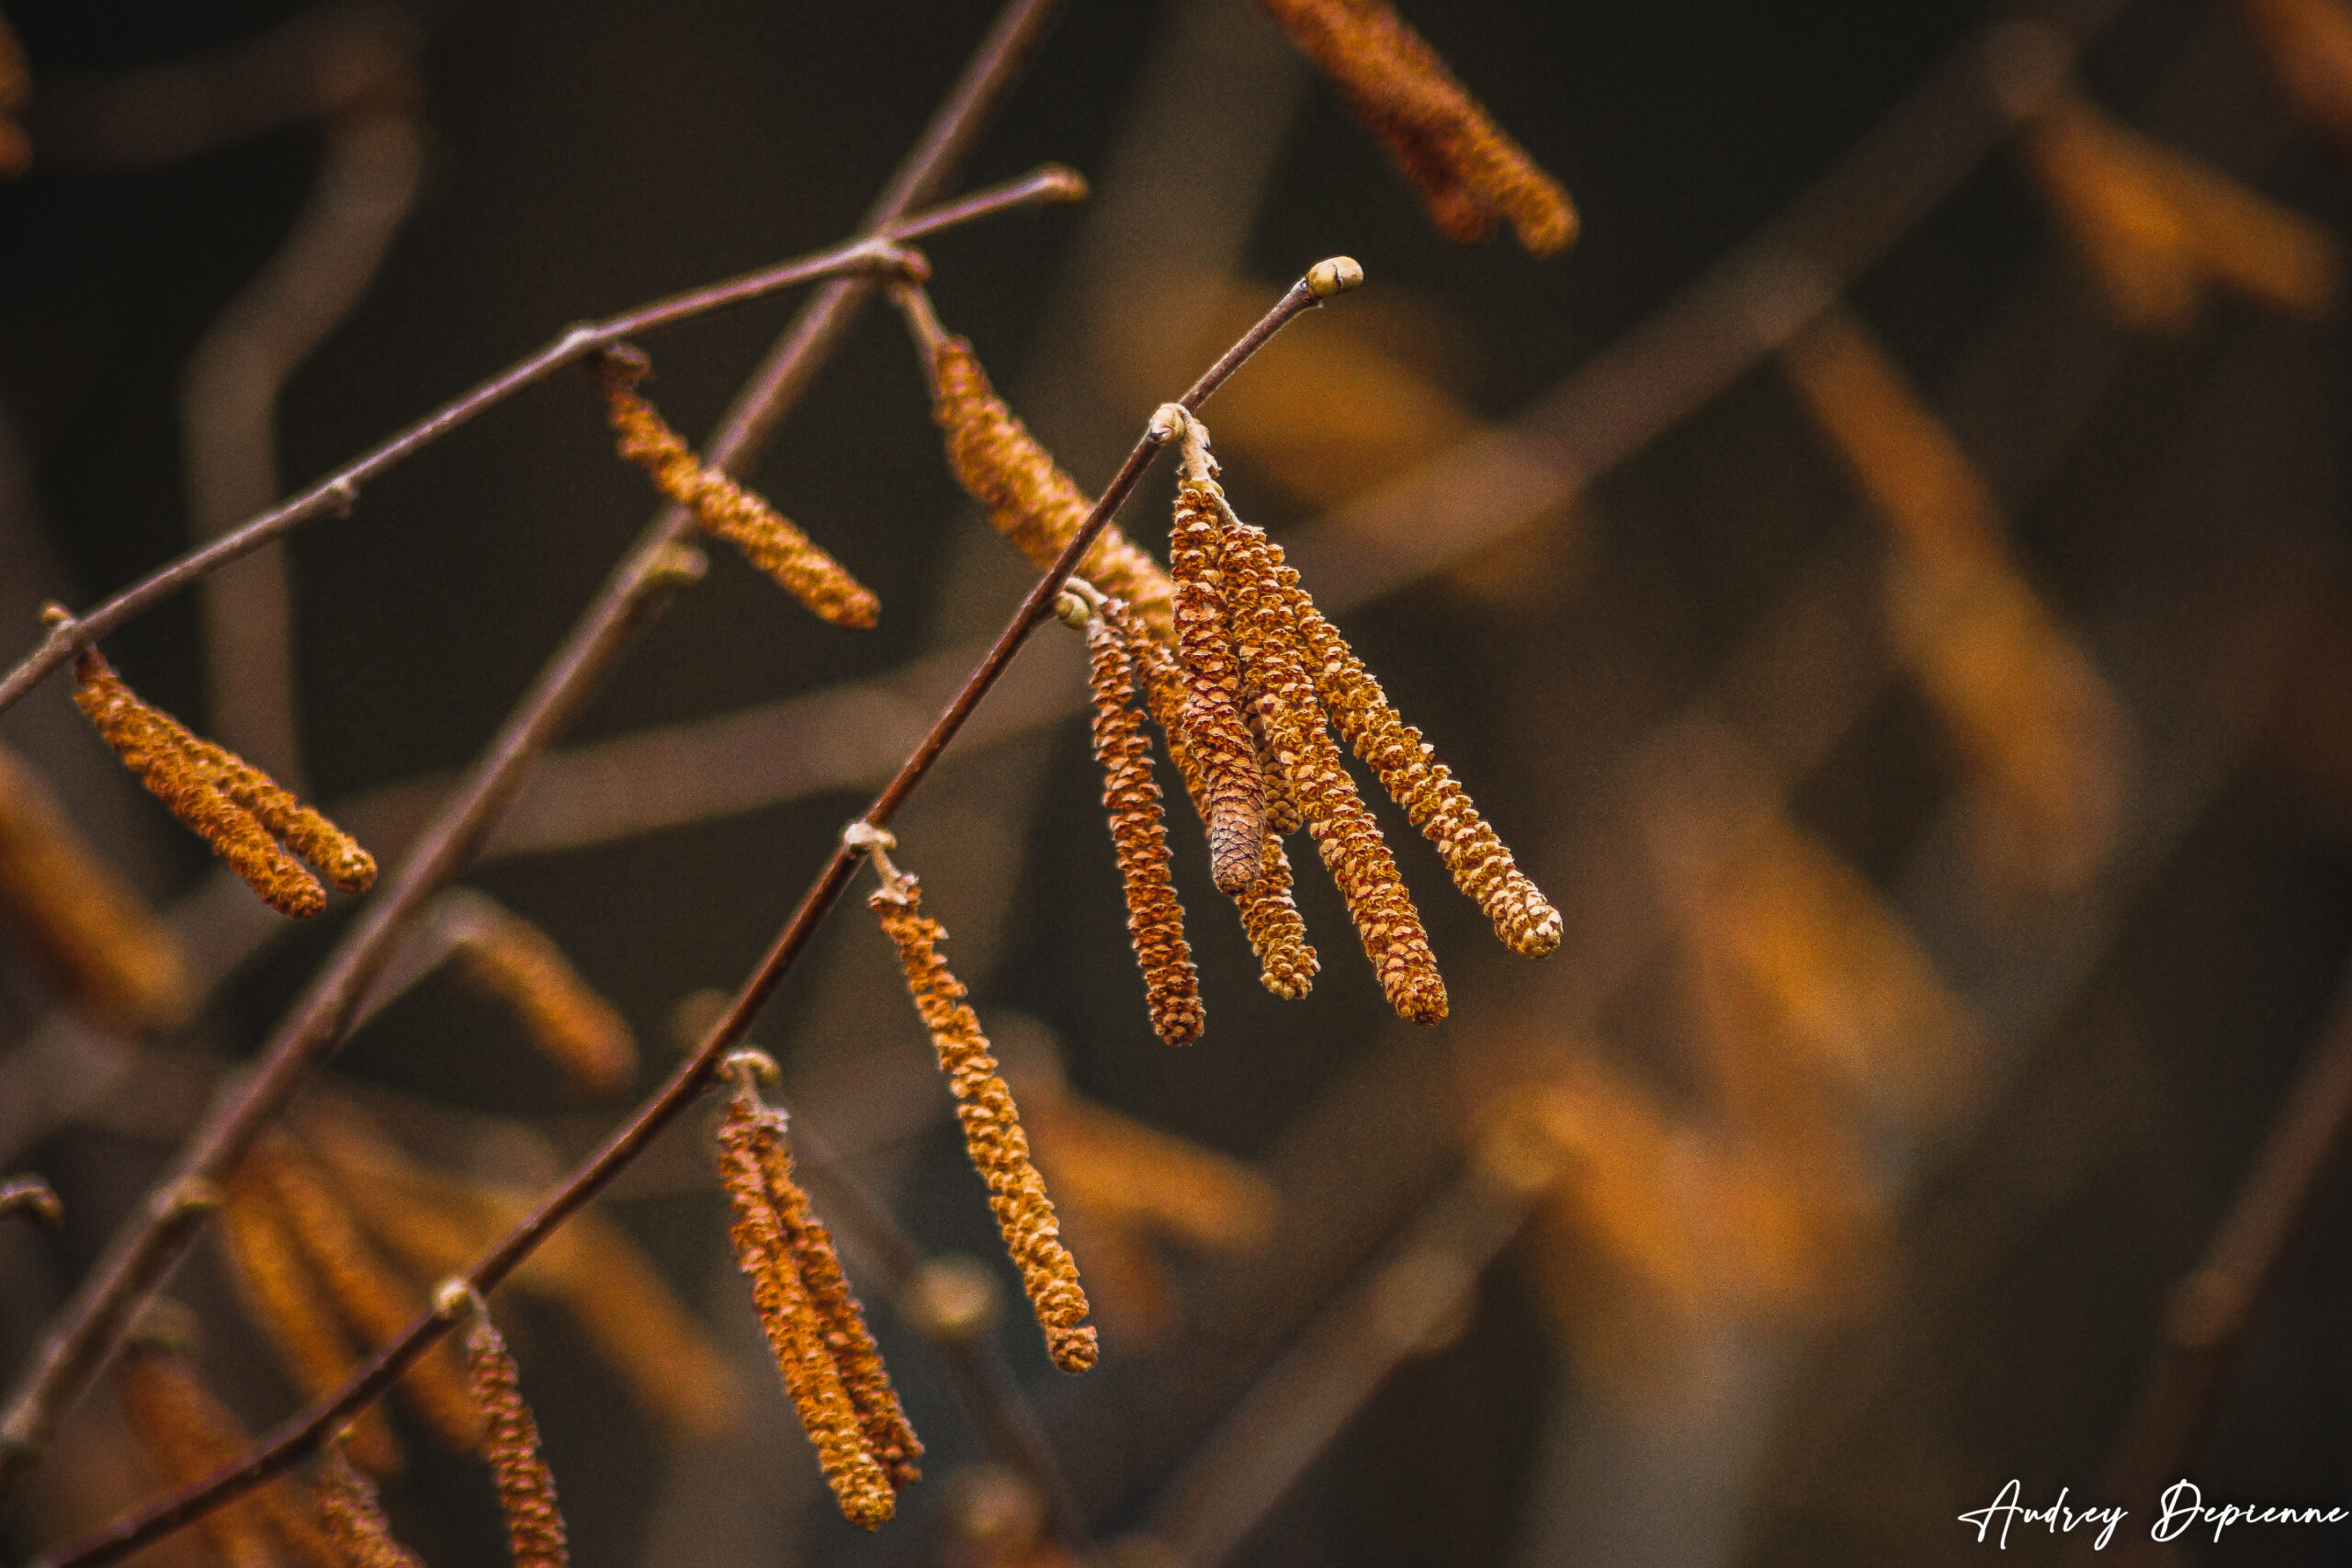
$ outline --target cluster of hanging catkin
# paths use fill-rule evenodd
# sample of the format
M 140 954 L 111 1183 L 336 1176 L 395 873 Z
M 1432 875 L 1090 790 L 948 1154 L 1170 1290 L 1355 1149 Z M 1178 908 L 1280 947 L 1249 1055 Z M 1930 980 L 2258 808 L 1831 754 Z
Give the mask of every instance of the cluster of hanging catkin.
M 193 733 L 130 692 L 95 647 L 84 647 L 75 656 L 75 702 L 108 745 L 142 783 L 272 906 L 290 918 L 312 917 L 325 908 L 324 889 L 296 858 L 309 862 L 339 888 L 356 893 L 371 886 L 378 869 L 371 855 L 334 824 L 243 760 Z M 52 608 L 52 625 L 65 613 Z
M 1159 790 L 1149 777 L 1148 744 L 1129 705 L 1139 687 L 1206 831 L 1215 883 L 1236 900 L 1268 989 L 1292 999 L 1306 995 L 1319 964 L 1291 897 L 1292 874 L 1281 840 L 1304 826 L 1343 896 L 1385 994 L 1400 1017 L 1429 1023 L 1444 1017 L 1448 1001 L 1420 920 L 1384 839 L 1330 735 L 1334 728 L 1442 855 L 1456 882 L 1516 953 L 1539 957 L 1558 945 L 1562 920 L 1336 629 L 1319 614 L 1278 546 L 1234 514 L 1220 486 L 1205 428 L 1179 404 L 1157 415 L 1162 438 L 1182 441 L 1185 457 L 1170 547 L 1173 575 L 1109 526 L 1084 555 L 1063 616 L 1089 637 L 1096 750 L 1154 1029 L 1171 1044 L 1196 1040 L 1204 1021 L 1169 865 Z M 922 353 L 952 468 L 1001 531 L 1034 561 L 1047 565 L 1082 525 L 1090 509 L 1082 492 L 993 392 L 968 344 L 945 333 L 922 290 L 907 284 L 893 291 Z M 1362 271 L 1344 258 L 1318 265 L 1308 282 L 1319 298 L 1354 285 Z
M 754 1303 L 784 1382 L 845 1519 L 870 1530 L 894 1516 L 896 1491 L 918 1479 L 922 1445 L 909 1425 L 855 1297 L 852 1294 L 827 1227 L 811 1213 L 807 1196 L 794 1179 L 783 1113 L 762 1102 L 756 1079 L 775 1075 L 775 1064 L 757 1051 L 737 1051 L 724 1065 L 737 1085 L 718 1132 L 719 1170 L 736 1217 L 730 1235 L 741 1268 L 752 1280 Z

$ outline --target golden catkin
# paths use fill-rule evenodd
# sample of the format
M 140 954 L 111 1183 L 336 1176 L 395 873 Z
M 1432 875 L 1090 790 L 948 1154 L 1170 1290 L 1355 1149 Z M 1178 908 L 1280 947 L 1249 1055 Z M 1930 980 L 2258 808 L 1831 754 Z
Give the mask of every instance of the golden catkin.
M 1281 768 L 1273 755 L 1264 718 L 1253 703 L 1245 716 L 1250 726 L 1263 782 L 1266 830 L 1270 837 L 1286 836 L 1301 829 L 1305 818 L 1283 777 Z
M 395 1340 L 422 1307 L 421 1294 L 391 1269 L 361 1230 L 329 1179 L 289 1137 L 266 1138 L 248 1157 L 248 1164 L 266 1180 L 296 1245 L 345 1321 L 369 1348 Z M 447 1352 L 437 1346 L 413 1363 L 399 1385 L 446 1443 L 459 1451 L 472 1451 L 482 1440 L 477 1408 Z
M 350 893 L 365 892 L 374 882 L 378 869 L 372 855 L 323 815 L 308 807 L 261 771 L 216 744 L 190 735 L 187 741 L 198 761 L 212 772 L 215 787 L 251 814 L 261 826 L 300 857 L 320 870 L 336 887 Z
M 1104 773 L 1103 797 L 1124 886 L 1131 942 L 1145 981 L 1148 1011 L 1155 1032 L 1170 1045 L 1187 1044 L 1200 1038 L 1206 1021 L 1190 949 L 1183 933 L 1183 911 L 1171 885 L 1161 793 L 1152 777 L 1150 748 L 1138 716 L 1129 705 L 1135 688 L 1135 664 L 1118 627 L 1107 615 L 1096 615 L 1087 626 L 1095 758 Z
M 885 931 L 897 945 L 910 992 L 927 1027 L 956 1100 L 970 1157 L 989 1186 L 990 1204 L 1057 1367 L 1069 1373 L 1092 1367 L 1099 1354 L 1096 1331 L 1082 1322 L 1090 1311 L 1074 1260 L 1060 1241 L 1055 1211 L 1031 1157 L 1015 1104 L 971 1009 L 961 1000 L 967 993 L 936 950 L 945 930 L 920 912 L 920 890 L 913 876 L 899 876 L 868 897 Z
M 1540 957 L 1555 951 L 1563 935 L 1563 919 L 1514 859 L 1416 728 L 1405 722 L 1387 699 L 1377 680 L 1298 585 L 1296 572 L 1283 563 L 1280 547 L 1267 540 L 1263 547 L 1288 615 L 1301 632 L 1314 670 L 1316 685 L 1335 727 L 1362 760 L 1373 767 L 1385 790 L 1406 811 L 1412 825 L 1436 847 L 1460 891 L 1478 904 L 1505 944 L 1522 956 Z
M 1447 998 L 1423 926 L 1375 821 L 1361 801 L 1351 776 L 1328 732 L 1288 606 L 1262 531 L 1227 516 L 1223 554 L 1225 582 L 1234 603 L 1240 651 L 1250 685 L 1257 692 L 1272 750 L 1307 820 L 1308 829 L 1350 911 L 1385 995 L 1400 1018 L 1431 1024 L 1447 1015 Z
M 760 1149 L 775 1132 L 750 1094 L 732 1097 L 718 1133 L 720 1173 L 736 1217 L 729 1233 L 741 1269 L 752 1280 L 754 1302 L 782 1379 L 845 1518 L 863 1529 L 874 1529 L 895 1514 L 895 1491 L 867 1439 L 857 1410 L 824 1339 L 824 1328 L 792 1258 L 791 1239 L 766 1180 Z
M 1261 964 L 1261 983 L 1270 991 L 1291 1001 L 1304 998 L 1320 964 L 1292 896 L 1293 880 L 1288 859 L 1278 838 L 1271 830 L 1265 837 L 1260 874 L 1235 897 L 1243 929 Z M 1157 642 L 1131 635 L 1125 641 L 1139 668 L 1147 702 L 1161 728 L 1196 813 L 1204 816 L 1205 781 L 1183 733 L 1182 717 L 1182 682 L 1173 655 Z M 1281 785 L 1282 800 L 1295 812 L 1296 806 L 1285 784 Z M 1262 740 L 1259 730 L 1253 728 L 1253 740 Z
M 484 1309 L 477 1307 L 463 1337 L 463 1354 L 484 1430 L 483 1448 L 492 1467 L 505 1522 L 513 1568 L 563 1568 L 568 1560 L 565 1523 L 559 1507 L 553 1479 L 542 1455 L 536 1422 L 519 1387 L 519 1372 L 503 1337 Z
M 1082 525 L 1091 508 L 1084 493 L 994 392 L 968 342 L 945 336 L 932 350 L 934 419 L 944 432 L 950 466 L 965 490 L 989 507 L 992 525 L 1039 569 L 1048 567 Z M 1077 571 L 1102 592 L 1125 601 L 1155 637 L 1173 645 L 1175 584 L 1150 554 L 1127 540 L 1115 525 L 1106 525 L 1081 559 Z
M 128 689 L 95 649 L 84 649 L 75 659 L 75 702 L 108 745 L 141 781 L 266 901 L 292 919 L 312 917 L 324 908 L 324 890 L 278 842 L 256 816 L 225 792 L 210 755 L 219 750 L 204 745 L 170 716 L 142 703 Z
M 1220 891 L 1235 895 L 1254 879 L 1261 864 L 1264 827 L 1263 780 L 1253 739 L 1240 714 L 1240 668 L 1235 654 L 1228 605 L 1217 581 L 1216 550 L 1222 515 L 1209 480 L 1185 480 L 1176 501 L 1170 551 L 1177 580 L 1177 655 L 1184 683 L 1180 722 L 1205 785 L 1205 818 L 1214 881 Z
M 423 1568 L 419 1559 L 396 1540 L 381 1509 L 376 1487 L 352 1465 L 340 1443 L 328 1443 L 314 1485 L 313 1500 L 345 1568 Z
M 165 1028 L 185 1020 L 194 1001 L 187 962 L 172 932 L 83 840 L 32 769 L 0 749 L 0 905 L 6 905 L 10 928 L 58 978 L 77 1004 L 103 1023 L 128 1030 Z
M 924 1449 L 910 1425 L 864 1316 L 863 1307 L 851 1290 L 827 1227 L 812 1214 L 807 1195 L 796 1180 L 781 1115 L 770 1110 L 763 1116 L 772 1134 L 757 1145 L 764 1184 L 785 1234 L 788 1259 L 808 1301 L 818 1331 L 856 1414 L 866 1447 L 894 1490 L 921 1479 L 916 1462 Z
M 232 1280 L 249 1317 L 272 1344 L 304 1397 L 314 1401 L 338 1387 L 357 1363 L 357 1356 L 334 1306 L 288 1230 L 270 1186 L 247 1161 L 229 1178 L 219 1233 Z M 375 1473 L 388 1473 L 402 1464 L 400 1450 L 381 1411 L 371 1407 L 355 1417 L 349 1437 L 359 1463 Z
M 536 1045 L 582 1089 L 593 1093 L 612 1093 L 628 1086 L 639 1065 L 636 1040 L 624 1018 L 583 979 L 554 942 L 531 922 L 501 909 L 469 931 L 460 948 L 460 964 L 471 978 L 509 1003 L 520 1017 Z
M 1329 75 L 1350 107 L 1382 141 L 1420 192 L 1441 231 L 1457 241 L 1473 243 L 1490 237 L 1498 218 L 1510 220 L 1523 248 L 1535 255 L 1554 254 L 1574 242 L 1579 219 L 1565 190 L 1498 127 L 1424 39 L 1383 0 L 1260 0 L 1263 7 Z
M 608 353 L 597 361 L 621 457 L 645 469 L 665 496 L 692 511 L 702 528 L 734 544 L 747 558 L 813 613 L 833 624 L 864 630 L 877 624 L 880 606 L 876 597 L 763 498 L 719 469 L 705 466 L 690 446 L 634 388 L 649 370 L 643 356 L 631 351 Z
M 167 1343 L 135 1337 L 117 1363 L 118 1392 L 124 1417 L 163 1483 L 174 1488 L 188 1485 L 236 1461 L 251 1448 L 251 1439 L 233 1416 L 204 1388 L 186 1351 Z M 281 1479 L 205 1516 L 200 1523 L 218 1554 L 232 1568 L 275 1568 L 285 1561 L 281 1544 L 297 1559 L 324 1568 L 339 1568 L 335 1550 L 304 1508 L 299 1495 Z

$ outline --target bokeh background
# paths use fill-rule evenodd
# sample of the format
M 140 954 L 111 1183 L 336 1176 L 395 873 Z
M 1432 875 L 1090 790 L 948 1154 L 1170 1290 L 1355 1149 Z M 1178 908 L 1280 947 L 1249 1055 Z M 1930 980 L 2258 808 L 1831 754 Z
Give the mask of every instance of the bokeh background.
M 2352 1502 L 2351 1211 L 2325 1158 L 2252 1208 L 2295 1220 L 2235 1341 L 2206 1257 L 2259 1152 L 2290 1111 L 2330 1146 L 2345 1111 L 2307 1066 L 2352 1050 L 2337 986 L 2352 931 L 2352 600 L 2346 593 L 2338 237 L 2352 15 L 2335 0 L 2133 0 L 2052 10 L 1849 4 L 1474 4 L 1409 9 L 1505 127 L 1575 193 L 1586 237 L 1539 262 L 1507 241 L 1464 250 L 1431 231 L 1411 192 L 1277 29 L 1244 0 L 1071 1 L 966 171 L 967 186 L 1051 159 L 1083 171 L 1093 199 L 944 234 L 929 246 L 940 312 L 1082 483 L 1306 264 L 1349 253 L 1368 287 L 1305 321 L 1205 409 L 1238 507 L 1272 527 L 1408 716 L 1423 728 L 1567 919 L 1562 950 L 1511 956 L 1416 840 L 1399 852 L 1435 941 L 1453 1016 L 1417 1031 L 1388 1017 L 1319 874 L 1301 877 L 1325 968 L 1312 998 L 1287 1004 L 1257 985 L 1193 833 L 1178 831 L 1211 1027 L 1171 1052 L 1151 1037 L 1126 952 L 1073 639 L 1050 626 L 898 825 L 1031 1117 L 1103 1324 L 1103 1363 L 1082 1380 L 1055 1373 L 1016 1294 L 988 1333 L 1042 1424 L 1065 1492 L 1045 1495 L 959 1407 L 924 1339 L 925 1303 L 971 1272 L 1010 1283 L 888 945 L 845 906 L 755 1031 L 785 1067 L 781 1096 L 919 1250 L 934 1296 L 872 1282 L 888 1269 L 835 1214 L 918 1429 L 932 1446 L 900 1519 L 866 1539 L 839 1523 L 766 1361 L 707 1161 L 707 1116 L 673 1130 L 596 1209 L 605 1253 L 499 1303 L 547 1438 L 582 1564 L 1960 1562 L 1994 1549 L 1956 1520 L 2016 1477 L 2026 1501 L 2113 1502 L 2145 1527 L 2125 1438 L 2155 1366 L 2187 1417 L 2165 1478 L 2194 1476 L 2211 1501 Z M 551 337 L 567 323 L 831 243 L 848 234 L 989 22 L 989 6 L 12 3 L 30 165 L 0 189 L 0 626 L 94 602 Z M 1029 581 L 942 462 L 899 321 L 872 310 L 758 466 L 755 479 L 882 596 L 868 634 L 824 627 L 726 549 L 633 651 L 515 807 L 468 886 L 549 935 L 635 1030 L 638 1080 L 601 1098 L 535 1054 L 513 1008 L 446 964 L 388 1002 L 305 1098 L 297 1125 L 482 1202 L 543 1188 L 673 1061 L 697 992 L 732 987 L 828 849 Z M 308 527 L 277 564 L 175 601 L 108 640 L 141 694 L 298 779 L 389 854 L 507 710 L 642 524 L 652 498 L 617 462 L 592 381 L 560 376 L 368 487 L 349 517 Z M 0 957 L 0 1168 L 45 1174 L 66 1223 L 0 1232 L 0 1358 L 11 1369 L 207 1101 L 255 1048 L 350 918 L 296 930 L 224 880 L 112 761 L 53 682 L 0 725 L 96 851 L 185 941 L 196 1010 L 169 1029 L 96 1017 L 19 943 Z M 101 1387 L 0 1527 L 27 1559 L 156 1491 Z M 434 1568 L 502 1560 L 483 1472 L 397 1408 L 396 1528 Z M 670 419 L 707 432 L 793 302 L 763 301 L 664 331 L 643 344 Z M 203 1247 L 171 1287 L 203 1322 L 208 1380 L 257 1429 L 299 1407 L 298 1388 Z M 2344 1526 L 2224 1534 L 2185 1561 L 2341 1561 Z M 1129 507 L 1149 539 L 1163 475 Z

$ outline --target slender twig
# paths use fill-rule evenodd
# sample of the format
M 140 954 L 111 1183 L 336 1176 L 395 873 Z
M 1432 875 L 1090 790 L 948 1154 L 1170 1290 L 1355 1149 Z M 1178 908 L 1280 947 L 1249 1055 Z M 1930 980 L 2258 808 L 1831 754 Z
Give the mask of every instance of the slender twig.
M 396 103 L 360 107 L 330 122 L 318 175 L 304 207 L 279 249 L 205 331 L 181 378 L 180 412 L 191 535 L 201 543 L 272 502 L 280 492 L 277 410 L 286 384 L 362 299 L 417 196 L 424 156 L 424 128 L 411 108 Z M 206 687 L 210 735 L 295 791 L 303 794 L 292 604 L 284 546 L 272 544 L 211 579 L 203 596 Z
M 22 1213 L 42 1224 L 53 1228 L 62 1222 L 62 1206 L 56 1194 L 44 1180 L 37 1177 L 20 1177 L 0 1182 L 0 1216 Z
M 2278 1282 L 2323 1189 L 2341 1169 L 2352 1135 L 2352 971 L 2346 971 L 2317 1042 L 2281 1100 L 2279 1109 L 2199 1263 L 2174 1288 L 2142 1380 L 2134 1411 L 2107 1466 L 2102 1496 L 2154 1499 L 2164 1485 L 2180 1477 L 2211 1430 L 2246 1335 L 2265 1297 Z M 2118 1542 L 2125 1565 L 2151 1561 L 2153 1540 L 2134 1536 Z
M 1083 182 L 1065 167 L 1050 166 L 889 226 L 884 231 L 580 325 L 408 427 L 278 507 L 262 513 L 142 579 L 87 614 L 62 622 L 0 682 L 0 712 L 85 645 L 195 583 L 217 569 L 324 514 L 347 513 L 365 484 L 517 392 L 605 347 L 656 329 L 794 287 L 854 274 L 899 275 L 923 265 L 902 243 L 1021 207 L 1071 199 L 1083 191 Z M 733 443 L 712 442 L 706 456 L 722 467 L 754 442 L 741 436 Z
M 832 852 L 755 969 L 693 1055 L 665 1085 L 531 1213 L 458 1277 L 485 1296 L 570 1216 L 603 1189 L 703 1091 L 844 891 L 865 852 L 844 840 Z M 449 1330 L 450 1322 L 429 1313 L 414 1321 L 334 1393 L 284 1426 L 232 1466 L 117 1520 L 102 1531 L 42 1560 L 42 1568 L 96 1568 L 113 1562 L 255 1487 L 297 1461 L 385 1392 L 413 1360 Z M 989 651 L 895 775 L 852 827 L 883 828 L 910 796 L 1035 628 L 1052 616 L 1052 603 L 1085 552 L 1136 485 L 1153 456 L 1177 434 L 1175 424 L 1156 416 L 1055 562 L 1031 589 Z M 1330 291 L 1301 278 L 1180 402 L 1189 412 L 1206 400 L 1252 351 Z
M 659 614 L 677 579 L 672 561 L 695 522 L 688 513 L 666 508 L 632 547 L 447 803 L 444 805 L 272 1038 L 245 1089 L 201 1127 L 141 1217 L 117 1236 L 85 1279 L 0 1419 L 0 1495 L 40 1457 L 61 1417 L 95 1378 L 126 1325 L 191 1241 L 207 1194 L 296 1091 L 303 1073 L 341 1038 L 355 1008 L 424 902 L 469 860 L 534 758 L 569 724 L 636 631 Z M 119 619 L 200 575 L 206 556 L 226 559 L 269 538 L 274 518 L 348 500 L 357 482 L 522 385 L 618 338 L 793 282 L 881 267 L 902 272 L 909 256 L 895 242 L 1027 202 L 1071 199 L 1084 186 L 1069 170 L 1051 168 L 913 218 L 879 209 L 872 235 L 819 256 L 674 298 L 573 333 L 392 441 L 297 502 L 247 525 L 101 608 Z M 1010 84 L 1057 0 L 1011 0 L 877 209 L 934 193 L 976 133 L 971 118 L 985 115 Z M 744 461 L 814 373 L 808 363 L 836 344 L 848 296 L 831 295 L 797 317 L 708 447 L 708 460 L 729 467 Z

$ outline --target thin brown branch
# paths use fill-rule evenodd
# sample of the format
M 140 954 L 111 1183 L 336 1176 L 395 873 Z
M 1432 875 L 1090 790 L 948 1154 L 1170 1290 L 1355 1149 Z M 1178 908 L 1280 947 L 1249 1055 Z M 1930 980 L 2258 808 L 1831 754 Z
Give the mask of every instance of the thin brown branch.
M 0 1183 L 0 1217 L 21 1213 L 45 1227 L 53 1228 L 62 1224 L 63 1213 L 62 1202 L 45 1180 L 38 1177 L 19 1177 Z
M 404 105 L 359 107 L 330 122 L 317 181 L 284 243 L 205 332 L 181 376 L 180 404 L 191 535 L 201 543 L 277 499 L 280 483 L 276 420 L 278 400 L 288 378 L 340 324 L 363 297 L 414 200 L 423 162 L 423 127 Z M 203 615 L 209 728 L 225 744 L 292 788 L 300 790 L 298 686 L 293 666 L 293 618 L 283 545 L 269 546 L 218 574 L 205 587 Z
M 0 1418 L 0 1494 L 40 1457 L 60 1419 L 93 1380 L 138 1305 L 153 1292 L 191 1239 L 208 1193 L 291 1097 L 306 1069 L 332 1049 L 374 976 L 397 947 L 420 907 L 472 857 L 532 759 L 564 728 L 638 630 L 659 614 L 678 577 L 670 563 L 693 524 L 691 513 L 671 507 L 640 537 L 469 773 L 270 1041 L 247 1088 L 201 1129 L 157 1190 L 171 1195 L 115 1239 L 85 1280 Z M 908 220 L 888 207 L 934 191 L 977 130 L 967 119 L 984 115 L 1012 79 L 1057 0 L 1012 0 L 882 204 L 869 237 L 797 262 L 681 296 L 573 333 L 382 446 L 339 475 L 112 600 L 76 634 L 93 637 L 149 604 L 332 505 L 347 504 L 358 483 L 526 384 L 624 336 L 796 282 L 878 269 L 902 273 L 909 254 L 895 242 L 1039 200 L 1069 200 L 1083 184 L 1057 166 Z M 837 321 L 854 299 L 830 293 L 809 302 L 709 446 L 709 461 L 723 468 L 741 465 L 814 373 L 808 362 L 839 342 L 839 330 L 814 330 L 812 321 Z M 56 635 L 0 687 L 0 706 L 73 649 Z
M 612 1180 L 707 1086 L 724 1055 L 742 1041 L 752 1021 L 848 885 L 864 853 L 846 840 L 835 849 L 760 963 L 694 1054 L 643 1107 L 538 1207 L 459 1278 L 485 1295 L 571 1215 Z M 283 1427 L 244 1459 L 207 1481 L 120 1518 L 98 1534 L 44 1560 L 45 1568 L 95 1568 L 112 1562 L 248 1491 L 300 1460 L 385 1392 L 408 1365 L 450 1329 L 449 1320 L 429 1314 L 414 1321 L 334 1394 Z M 1052 616 L 1052 604 L 1087 548 L 1134 489 L 1155 453 L 1178 434 L 1174 425 L 1156 415 L 1057 561 L 1034 585 L 989 651 L 922 741 L 854 826 L 883 828 L 909 799 L 1035 628 Z M 1284 324 L 1332 291 L 1302 277 L 1183 398 L 1186 410 L 1193 409 Z M 256 1116 L 249 1100 L 232 1110 L 258 1127 L 274 1108 Z
M 2102 1496 L 2152 1498 L 2184 1473 L 2211 1429 L 2243 1345 L 2265 1298 L 2279 1281 L 2322 1191 L 2340 1173 L 2352 1134 L 2352 972 L 2346 972 L 2316 1043 L 2279 1102 L 2278 1111 L 2199 1262 L 2175 1287 L 2142 1378 L 2135 1409 L 2107 1465 Z M 2154 1540 L 2128 1533 L 2116 1543 L 2125 1567 L 2153 1561 Z
M 347 513 L 365 484 L 522 389 L 628 337 L 804 284 L 854 276 L 901 276 L 923 264 L 903 243 L 973 220 L 1027 206 L 1072 200 L 1084 192 L 1084 183 L 1069 170 L 1051 164 L 1032 174 L 889 225 L 877 233 L 578 326 L 414 423 L 279 506 L 254 517 L 135 583 L 87 614 L 62 623 L 0 682 L 0 712 L 84 647 L 231 562 L 324 514 Z M 729 467 L 744 457 L 751 445 L 741 438 L 712 441 L 706 456 L 715 466 Z

